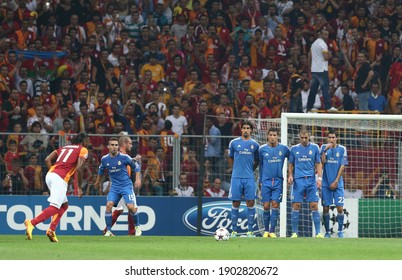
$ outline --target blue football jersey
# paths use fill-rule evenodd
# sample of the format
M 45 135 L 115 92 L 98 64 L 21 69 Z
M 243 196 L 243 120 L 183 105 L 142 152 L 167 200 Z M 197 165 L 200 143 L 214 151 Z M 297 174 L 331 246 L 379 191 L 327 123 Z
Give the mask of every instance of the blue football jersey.
M 339 170 L 342 165 L 344 166 L 348 165 L 347 152 L 346 148 L 342 145 L 337 145 L 337 147 L 329 149 L 326 151 L 324 151 L 327 145 L 328 144 L 324 144 L 321 148 L 321 153 L 325 153 L 325 159 L 326 159 L 323 170 L 323 178 L 322 185 L 326 187 L 330 185 L 336 179 Z M 341 177 L 340 182 L 344 179 Z
M 125 154 L 119 153 L 113 157 L 108 154 L 102 157 L 100 165 L 98 171 L 99 176 L 104 174 L 105 169 L 107 168 L 110 179 L 112 183 L 112 188 L 123 188 L 125 187 L 132 188 L 133 184 L 127 170 L 127 166 L 131 166 L 134 172 L 140 172 L 140 164 L 129 156 Z
M 285 161 L 289 156 L 290 151 L 288 147 L 280 143 L 276 147 L 272 147 L 267 144 L 262 145 L 259 150 L 259 160 L 260 168 L 259 166 L 260 176 L 260 183 L 266 180 L 270 180 L 274 178 L 278 178 L 283 179 L 283 168 Z
M 301 144 L 293 145 L 290 150 L 289 163 L 292 163 L 294 167 L 294 172 L 293 177 L 296 178 L 310 177 L 315 176 L 315 164 L 322 162 L 321 161 L 320 154 L 320 150 L 317 144 L 313 143 L 309 143 L 306 147 Z
M 233 162 L 232 178 L 254 178 L 254 172 L 253 165 L 254 167 L 254 162 L 258 162 L 259 158 L 259 154 L 258 151 L 260 146 L 256 141 L 252 139 L 248 140 L 245 140 L 239 137 L 232 140 L 229 144 L 229 157 L 233 158 L 234 164 Z

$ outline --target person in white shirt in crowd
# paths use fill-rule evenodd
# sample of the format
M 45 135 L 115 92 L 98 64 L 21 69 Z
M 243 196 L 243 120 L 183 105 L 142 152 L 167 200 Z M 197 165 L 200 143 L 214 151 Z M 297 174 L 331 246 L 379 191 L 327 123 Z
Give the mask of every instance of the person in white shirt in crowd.
M 337 111 L 337 109 L 331 106 L 331 99 L 329 91 L 328 61 L 330 58 L 330 54 L 328 50 L 328 45 L 326 44 L 329 34 L 328 30 L 323 29 L 317 31 L 317 38 L 312 45 L 309 53 L 308 57 L 311 67 L 312 80 L 311 81 L 311 87 L 308 99 L 307 108 L 308 112 L 312 110 L 318 90 L 320 86 L 324 100 L 324 109 L 331 111 Z
M 179 176 L 179 184 L 174 190 L 173 194 L 182 197 L 189 197 L 194 196 L 194 189 L 193 187 L 188 185 L 187 178 L 187 174 L 185 173 L 181 173 Z
M 79 93 L 78 100 L 72 104 L 75 112 L 76 117 L 77 116 L 81 115 L 80 107 L 81 103 L 87 104 L 88 106 L 88 112 L 94 112 L 95 110 L 95 106 L 94 104 L 89 102 L 88 97 L 88 91 L 86 90 L 80 90 Z
M 35 110 L 35 115 L 29 118 L 28 117 L 27 126 L 27 130 L 30 131 L 31 127 L 34 122 L 39 122 L 41 125 L 41 133 L 52 133 L 53 131 L 53 122 L 51 118 L 45 115 L 45 110 L 43 105 L 38 105 Z
M 175 104 L 174 106 L 173 104 L 173 111 L 172 115 L 167 116 L 166 119 L 166 120 L 170 120 L 172 123 L 172 130 L 173 132 L 179 134 L 177 135 L 181 135 L 188 132 L 187 130 L 188 124 L 186 117 L 180 115 L 180 110 L 181 108 L 179 104 Z
M 359 199 L 364 198 L 364 194 L 363 190 L 359 189 L 353 177 L 347 177 L 346 176 L 345 181 L 344 198 L 348 198 Z

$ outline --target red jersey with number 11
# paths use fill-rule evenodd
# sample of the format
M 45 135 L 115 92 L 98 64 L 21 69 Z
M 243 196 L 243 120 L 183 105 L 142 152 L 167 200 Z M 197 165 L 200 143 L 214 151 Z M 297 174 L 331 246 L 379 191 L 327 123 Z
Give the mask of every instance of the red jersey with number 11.
M 75 173 L 79 157 L 86 159 L 88 158 L 88 152 L 87 148 L 86 148 L 81 145 L 67 145 L 56 150 L 58 157 L 56 161 L 49 170 L 49 172 L 53 172 L 59 175 L 65 182 L 69 182 L 71 176 Z

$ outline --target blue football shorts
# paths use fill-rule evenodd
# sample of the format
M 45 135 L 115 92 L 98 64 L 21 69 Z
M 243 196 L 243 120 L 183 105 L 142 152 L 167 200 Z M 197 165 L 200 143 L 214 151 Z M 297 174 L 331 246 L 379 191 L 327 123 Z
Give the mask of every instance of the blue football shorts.
M 115 207 L 117 206 L 121 198 L 123 197 L 125 201 L 125 204 L 132 204 L 136 205 L 136 198 L 132 186 L 129 188 L 117 189 L 119 188 L 113 188 L 113 184 L 107 196 L 107 201 L 113 201 Z
M 256 199 L 256 190 L 255 179 L 253 178 L 232 178 L 228 198 L 233 201 L 241 201 L 244 196 L 244 200 L 252 200 Z
M 331 190 L 328 186 L 323 186 L 322 189 L 322 205 L 325 206 L 329 206 L 333 205 L 340 206 L 344 206 L 344 186 L 343 181 L 339 181 L 338 184 L 337 188 L 335 190 Z
M 306 177 L 298 178 L 294 179 L 294 181 L 292 189 L 292 202 L 297 202 L 297 203 L 301 202 L 305 199 L 306 202 L 318 202 L 319 200 L 319 196 L 318 189 L 316 184 L 316 180 L 315 176 L 309 176 L 311 177 Z
M 283 179 L 275 178 L 273 178 L 269 180 L 265 180 L 262 184 L 261 191 L 262 202 L 267 202 L 274 201 L 279 203 L 282 201 L 283 187 Z

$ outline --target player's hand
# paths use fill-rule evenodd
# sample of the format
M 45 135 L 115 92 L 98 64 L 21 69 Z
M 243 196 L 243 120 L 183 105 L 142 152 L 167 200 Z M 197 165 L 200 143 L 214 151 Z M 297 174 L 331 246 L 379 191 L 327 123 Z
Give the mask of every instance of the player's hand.
M 139 162 L 141 162 L 141 155 L 139 154 L 137 154 L 133 159 Z
M 77 197 L 80 198 L 84 195 L 83 194 L 82 188 L 78 188 L 77 191 Z
M 338 186 L 338 182 L 336 181 L 335 181 L 331 183 L 330 188 L 332 190 L 336 190 Z
M 333 147 L 332 143 L 328 143 L 326 147 L 326 150 L 333 148 Z
M 288 178 L 288 183 L 289 185 L 293 184 L 293 176 L 290 175 Z
M 141 187 L 141 180 L 136 180 L 134 184 L 135 189 L 140 189 Z
M 317 180 L 317 188 L 320 189 L 321 189 L 322 185 L 322 180 Z

